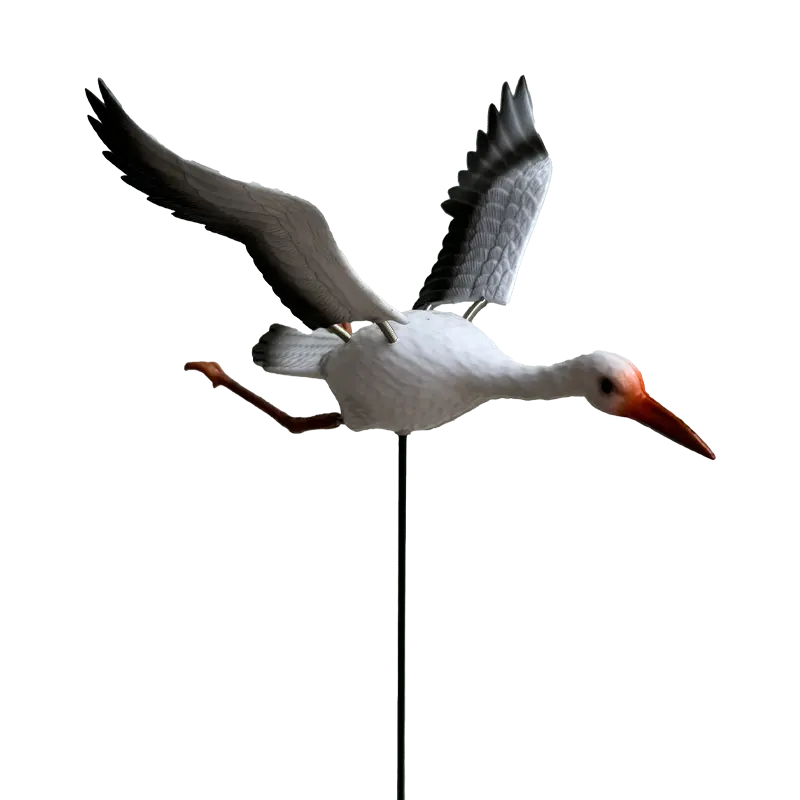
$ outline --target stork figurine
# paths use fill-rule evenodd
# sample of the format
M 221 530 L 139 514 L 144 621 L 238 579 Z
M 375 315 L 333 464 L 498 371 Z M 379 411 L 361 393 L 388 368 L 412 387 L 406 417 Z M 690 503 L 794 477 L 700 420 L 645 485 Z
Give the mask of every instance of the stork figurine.
M 97 119 L 88 119 L 108 149 L 103 155 L 123 172 L 122 180 L 148 195 L 148 200 L 171 210 L 176 217 L 201 223 L 210 231 L 241 241 L 278 298 L 313 332 L 309 334 L 274 324 L 253 348 L 253 360 L 269 373 L 325 379 L 338 402 L 340 412 L 293 418 L 232 380 L 215 362 L 190 362 L 184 368 L 203 372 L 215 386 L 224 386 L 260 408 L 293 433 L 344 426 L 356 431 L 383 429 L 403 435 L 443 425 L 494 398 L 553 399 L 580 395 L 601 412 L 632 418 L 693 451 L 713 459 L 713 452 L 688 426 L 648 395 L 639 370 L 626 358 L 600 351 L 550 366 L 525 366 L 507 357 L 474 323 L 475 314 L 488 303 L 507 304 L 528 242 L 544 200 L 552 172 L 551 160 L 535 127 L 527 84 L 522 76 L 514 92 L 504 84 L 500 109 L 490 105 L 487 131 L 478 133 L 476 146 L 442 208 L 452 219 L 439 256 L 411 311 L 400 313 L 375 294 L 357 275 L 337 246 L 321 212 L 305 200 L 251 183 L 240 182 L 172 153 L 133 122 L 103 82 L 99 81 L 101 99 L 86 90 Z M 473 303 L 464 316 L 437 310 L 440 304 Z M 374 323 L 352 332 L 351 321 Z

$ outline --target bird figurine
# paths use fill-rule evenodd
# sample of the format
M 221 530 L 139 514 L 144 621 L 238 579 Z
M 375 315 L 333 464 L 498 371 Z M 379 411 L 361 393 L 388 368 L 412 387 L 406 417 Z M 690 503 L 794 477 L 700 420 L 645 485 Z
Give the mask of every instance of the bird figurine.
M 525 366 L 502 353 L 473 320 L 486 303 L 507 304 L 528 242 L 547 193 L 552 171 L 551 160 L 535 125 L 529 92 L 523 75 L 513 92 L 503 84 L 500 108 L 490 105 L 486 132 L 478 131 L 476 146 L 442 208 L 452 218 L 438 257 L 411 310 L 401 313 L 377 296 L 357 275 L 339 249 L 321 212 L 307 201 L 274 189 L 235 180 L 171 152 L 138 126 L 100 79 L 100 98 L 86 90 L 95 116 L 88 119 L 108 150 L 102 154 L 123 173 L 122 180 L 146 194 L 151 202 L 170 209 L 175 217 L 203 224 L 209 230 L 242 243 L 277 296 L 312 333 L 274 324 L 252 349 L 254 362 L 270 373 L 325 380 L 338 402 L 340 411 L 308 417 L 292 417 L 230 379 L 216 362 L 190 362 L 185 365 L 254 404 L 293 433 L 344 426 L 354 431 L 382 429 L 402 435 L 443 426 L 491 399 L 547 400 L 579 396 L 604 413 L 631 418 L 697 453 L 713 460 L 713 452 L 692 429 L 648 395 L 640 372 L 628 359 L 602 350 L 549 366 Z M 438 310 L 441 304 L 472 303 L 465 315 Z M 352 322 L 372 323 L 353 331 Z

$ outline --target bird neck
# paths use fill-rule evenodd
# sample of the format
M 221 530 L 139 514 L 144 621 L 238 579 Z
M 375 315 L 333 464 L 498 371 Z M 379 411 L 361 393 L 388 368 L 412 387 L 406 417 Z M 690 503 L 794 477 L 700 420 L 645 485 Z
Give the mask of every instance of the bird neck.
M 577 396 L 584 396 L 585 376 L 586 365 L 584 355 L 573 359 L 548 366 L 533 366 L 521 364 L 512 361 L 506 364 L 499 374 L 493 376 L 493 397 L 498 398 L 510 398 L 528 400 L 549 400 Z

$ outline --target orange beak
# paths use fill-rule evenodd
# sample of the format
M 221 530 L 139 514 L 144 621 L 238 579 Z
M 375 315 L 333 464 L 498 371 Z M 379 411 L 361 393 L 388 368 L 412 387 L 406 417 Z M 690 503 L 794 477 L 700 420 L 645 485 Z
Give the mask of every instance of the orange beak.
M 647 394 L 643 393 L 630 401 L 622 414 L 652 429 L 673 441 L 712 460 L 716 457 L 711 450 L 695 432 L 681 420 Z

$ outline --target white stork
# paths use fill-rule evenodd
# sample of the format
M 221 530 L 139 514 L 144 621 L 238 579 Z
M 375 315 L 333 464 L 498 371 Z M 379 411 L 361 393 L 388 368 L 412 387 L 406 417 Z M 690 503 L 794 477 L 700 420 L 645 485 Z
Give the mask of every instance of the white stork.
M 313 332 L 309 334 L 274 324 L 253 349 L 254 362 L 270 373 L 325 379 L 339 404 L 340 412 L 304 418 L 287 415 L 229 378 L 214 361 L 185 364 L 258 406 L 293 433 L 344 426 L 356 431 L 382 428 L 402 435 L 443 425 L 494 398 L 547 399 L 580 396 L 602 412 L 632 418 L 695 452 L 712 459 L 712 450 L 684 423 L 648 395 L 639 370 L 624 357 L 600 351 L 550 366 L 525 366 L 504 355 L 471 320 L 485 303 L 508 304 L 523 255 L 542 205 L 551 178 L 551 161 L 535 126 L 529 93 L 523 76 L 514 91 L 504 84 L 500 109 L 490 105 L 487 131 L 478 133 L 476 146 L 443 207 L 452 220 L 440 254 L 412 310 L 401 314 L 376 295 L 355 273 L 338 247 L 321 212 L 305 200 L 255 184 L 238 181 L 172 153 L 134 123 L 101 80 L 100 98 L 86 91 L 97 119 L 88 119 L 108 149 L 103 155 L 123 172 L 122 180 L 145 193 L 150 201 L 170 209 L 176 217 L 204 224 L 208 230 L 242 242 L 276 295 Z M 474 303 L 464 317 L 436 309 L 439 305 L 465 301 Z M 353 320 L 373 323 L 352 333 Z

